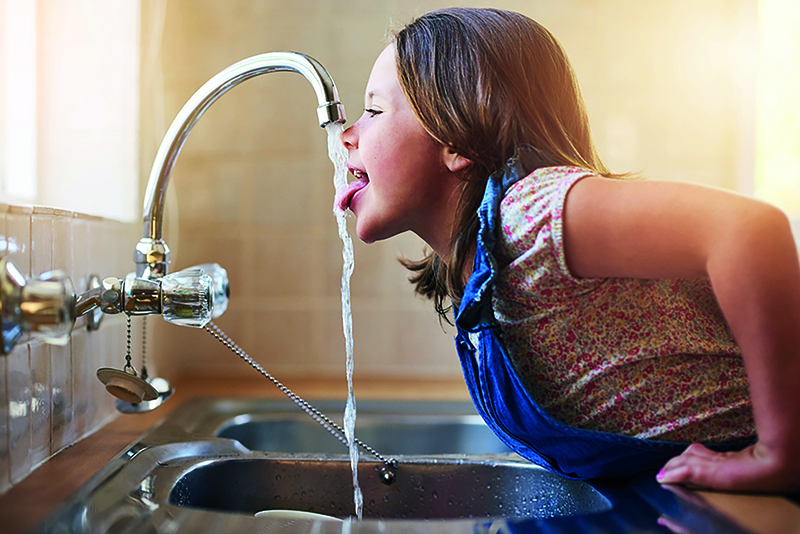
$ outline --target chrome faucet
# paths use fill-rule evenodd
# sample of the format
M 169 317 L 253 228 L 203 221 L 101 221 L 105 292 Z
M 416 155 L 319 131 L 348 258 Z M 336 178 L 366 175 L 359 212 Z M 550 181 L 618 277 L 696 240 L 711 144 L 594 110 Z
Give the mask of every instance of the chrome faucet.
M 89 289 L 78 296 L 68 276 L 57 270 L 28 281 L 7 258 L 0 257 L 0 355 L 9 353 L 26 333 L 50 343 L 66 344 L 77 317 L 90 314 L 89 329 L 97 329 L 103 314 L 149 315 L 160 314 L 165 320 L 179 325 L 201 327 L 225 311 L 230 293 L 226 271 L 216 264 L 204 264 L 169 274 L 170 250 L 162 238 L 162 224 L 165 194 L 171 172 L 190 131 L 202 115 L 218 98 L 243 81 L 269 72 L 286 71 L 300 73 L 312 84 L 318 100 L 317 114 L 321 126 L 345 121 L 345 114 L 332 79 L 323 66 L 311 57 L 296 52 L 272 52 L 250 57 L 230 66 L 209 80 L 187 101 L 171 124 L 157 152 L 146 189 L 144 207 L 144 233 L 133 253 L 137 271 L 122 278 L 109 277 L 102 280 L 92 275 Z M 105 368 L 98 370 L 98 376 L 110 392 L 124 401 L 124 413 L 154 409 L 171 394 L 171 385 L 158 390 L 152 385 L 158 378 L 139 377 L 133 372 Z M 111 390 L 124 393 L 121 397 Z
M 267 73 L 281 71 L 295 72 L 304 76 L 313 86 L 319 104 L 317 110 L 320 126 L 324 127 L 330 122 L 345 122 L 344 108 L 340 101 L 332 78 L 323 66 L 313 58 L 296 52 L 270 52 L 245 59 L 228 67 L 206 82 L 185 104 L 171 124 L 157 152 L 145 193 L 143 236 L 135 248 L 134 255 L 137 277 L 150 279 L 159 278 L 167 274 L 170 261 L 170 250 L 162 238 L 162 225 L 165 195 L 170 175 L 179 154 L 192 128 L 203 114 L 218 98 L 243 81 Z

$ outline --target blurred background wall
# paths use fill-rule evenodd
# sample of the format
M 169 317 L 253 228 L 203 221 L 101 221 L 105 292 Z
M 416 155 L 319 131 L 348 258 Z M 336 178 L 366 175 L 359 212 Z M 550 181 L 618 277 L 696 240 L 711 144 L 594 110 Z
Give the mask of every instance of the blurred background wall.
M 344 352 L 340 308 L 341 245 L 331 211 L 333 197 L 332 166 L 326 155 L 326 134 L 316 123 L 314 94 L 305 80 L 294 74 L 278 73 L 256 78 L 235 88 L 212 106 L 191 134 L 174 171 L 166 212 L 165 237 L 173 251 L 173 269 L 213 260 L 228 268 L 232 290 L 230 307 L 217 323 L 268 370 L 279 377 L 344 375 Z M 541 22 L 556 35 L 569 54 L 581 84 L 600 153 L 615 172 L 639 172 L 647 178 L 691 181 L 746 192 L 754 190 L 757 3 L 753 0 L 639 2 L 635 0 L 492 1 L 493 6 L 519 11 Z M 161 137 L 180 107 L 207 79 L 237 60 L 267 51 L 292 50 L 309 54 L 323 63 L 335 79 L 351 123 L 362 113 L 364 88 L 373 62 L 386 43 L 387 28 L 403 25 L 414 16 L 454 2 L 371 0 L 328 1 L 184 0 L 142 0 L 141 136 L 140 140 L 142 188 Z M 413 236 L 407 235 L 370 245 L 356 243 L 352 293 L 356 376 L 459 377 L 460 373 L 450 329 L 441 327 L 429 304 L 413 295 L 397 255 L 419 256 L 423 244 Z M 204 332 L 151 321 L 154 343 L 149 344 L 165 374 L 190 373 L 252 376 L 253 371 Z M 466 0 L 459 5 L 484 5 Z

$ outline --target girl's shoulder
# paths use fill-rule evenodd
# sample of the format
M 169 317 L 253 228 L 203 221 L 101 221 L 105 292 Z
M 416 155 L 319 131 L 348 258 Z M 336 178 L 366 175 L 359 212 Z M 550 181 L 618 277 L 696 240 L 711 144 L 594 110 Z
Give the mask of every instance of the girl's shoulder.
M 502 200 L 500 210 L 501 216 L 508 215 L 512 212 L 522 210 L 530 217 L 533 213 L 549 217 L 553 215 L 552 210 L 562 210 L 566 195 L 571 187 L 582 178 L 595 175 L 593 171 L 584 168 L 571 166 L 559 166 L 557 167 L 544 167 L 535 170 L 509 187 Z
M 507 263 L 523 255 L 527 256 L 544 254 L 554 263 L 553 267 L 558 271 L 568 272 L 563 249 L 563 213 L 566 196 L 570 188 L 582 178 L 596 175 L 592 170 L 578 167 L 561 166 L 539 168 L 510 186 L 502 199 L 499 212 L 498 255 L 502 263 Z

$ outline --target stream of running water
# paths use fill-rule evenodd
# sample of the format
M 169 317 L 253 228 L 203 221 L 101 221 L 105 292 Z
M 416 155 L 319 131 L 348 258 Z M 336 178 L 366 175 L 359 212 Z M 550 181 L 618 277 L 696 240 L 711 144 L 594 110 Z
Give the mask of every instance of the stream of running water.
M 346 212 L 334 205 L 334 213 L 337 222 L 339 235 L 343 243 L 343 267 L 341 283 L 341 294 L 343 329 L 345 339 L 346 361 L 346 373 L 348 392 L 344 415 L 344 429 L 348 444 L 354 491 L 355 512 L 358 519 L 362 519 L 363 497 L 359 484 L 357 472 L 358 456 L 358 448 L 354 438 L 354 429 L 356 417 L 356 404 L 352 380 L 354 363 L 353 358 L 352 319 L 350 296 L 350 279 L 354 269 L 354 260 L 352 240 L 347 230 L 346 223 Z M 338 123 L 331 123 L 326 126 L 328 134 L 328 152 L 335 169 L 334 176 L 334 185 L 337 195 L 347 187 L 347 174 L 346 161 L 348 157 L 348 153 L 341 141 L 341 135 L 345 126 Z

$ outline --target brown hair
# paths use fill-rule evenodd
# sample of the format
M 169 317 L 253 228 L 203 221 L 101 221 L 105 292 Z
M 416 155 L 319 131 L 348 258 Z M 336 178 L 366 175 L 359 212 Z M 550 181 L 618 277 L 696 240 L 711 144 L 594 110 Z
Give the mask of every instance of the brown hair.
M 565 52 L 552 34 L 538 23 L 521 14 L 495 9 L 449 8 L 425 14 L 410 23 L 394 35 L 397 68 L 401 87 L 424 128 L 436 139 L 472 161 L 461 177 L 464 182 L 451 237 L 451 253 L 448 264 L 432 251 L 419 261 L 400 259 L 404 266 L 413 272 L 410 278 L 416 292 L 433 300 L 437 312 L 448 322 L 449 299 L 458 304 L 463 294 L 468 263 L 473 256 L 478 230 L 477 212 L 490 174 L 502 167 L 520 144 L 530 144 L 548 155 L 555 165 L 574 165 L 589 169 L 601 175 L 610 175 L 594 149 L 587 116 L 576 78 Z

